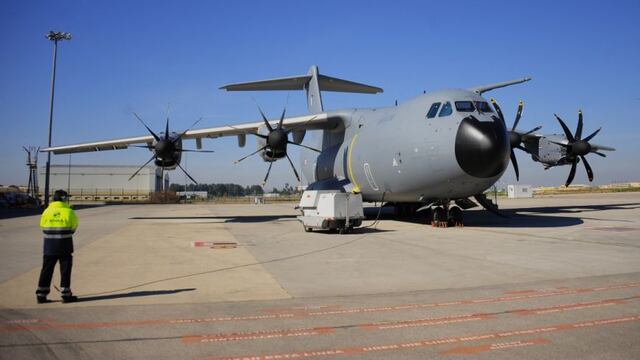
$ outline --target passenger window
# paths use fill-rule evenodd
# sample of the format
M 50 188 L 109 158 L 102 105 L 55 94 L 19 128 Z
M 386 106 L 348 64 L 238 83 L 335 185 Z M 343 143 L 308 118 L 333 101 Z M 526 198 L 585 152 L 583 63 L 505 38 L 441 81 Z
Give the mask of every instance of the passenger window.
M 428 110 L 427 118 L 433 118 L 437 115 L 439 108 L 441 104 L 440 102 L 437 102 L 431 105 L 429 112 Z
M 446 102 L 442 107 L 442 108 L 439 114 L 439 117 L 443 117 L 448 116 L 452 114 L 452 107 L 450 103 L 451 102 Z
M 480 101 L 476 101 L 478 102 L 475 102 L 476 108 L 477 108 L 479 112 L 492 113 L 493 111 L 487 102 Z
M 473 112 L 475 109 L 472 101 L 456 101 L 455 103 L 456 109 L 457 111 L 462 112 Z

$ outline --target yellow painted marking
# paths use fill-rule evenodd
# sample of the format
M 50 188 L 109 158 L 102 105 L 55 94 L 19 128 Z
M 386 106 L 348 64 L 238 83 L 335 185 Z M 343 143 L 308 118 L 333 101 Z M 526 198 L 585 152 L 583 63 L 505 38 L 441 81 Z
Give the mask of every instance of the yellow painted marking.
M 348 164 L 349 176 L 351 181 L 354 186 L 353 191 L 353 193 L 358 193 L 360 192 L 360 188 L 356 181 L 355 182 L 355 178 L 352 167 L 352 156 L 353 148 L 355 144 L 358 134 L 356 134 L 352 139 L 352 140 L 349 146 L 348 157 Z

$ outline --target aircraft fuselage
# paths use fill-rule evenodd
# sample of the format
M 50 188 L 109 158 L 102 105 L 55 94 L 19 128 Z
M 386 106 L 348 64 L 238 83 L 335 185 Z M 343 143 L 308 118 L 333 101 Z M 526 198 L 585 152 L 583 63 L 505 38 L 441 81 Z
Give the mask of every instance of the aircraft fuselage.
M 311 189 L 331 189 L 342 188 L 361 192 L 365 201 L 380 201 L 384 193 L 384 201 L 407 202 L 423 202 L 441 199 L 458 199 L 481 193 L 495 183 L 504 172 L 509 163 L 509 138 L 504 125 L 490 108 L 478 112 L 477 107 L 465 108 L 468 104 L 488 103 L 484 98 L 472 91 L 455 89 L 424 94 L 394 107 L 367 109 L 350 109 L 328 112 L 329 116 L 341 116 L 344 125 L 332 130 L 324 130 L 309 140 L 309 145 L 323 149 L 321 154 L 303 151 L 301 158 L 303 172 Z M 441 103 L 435 116 L 427 117 L 435 103 Z M 450 109 L 443 111 L 446 105 Z

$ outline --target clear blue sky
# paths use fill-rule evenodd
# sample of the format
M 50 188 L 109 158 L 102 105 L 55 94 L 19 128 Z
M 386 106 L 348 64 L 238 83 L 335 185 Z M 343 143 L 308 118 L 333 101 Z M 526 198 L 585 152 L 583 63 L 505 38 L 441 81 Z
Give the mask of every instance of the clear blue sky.
M 383 87 L 385 92 L 379 95 L 324 94 L 325 108 L 386 106 L 427 91 L 453 87 L 467 87 L 532 75 L 533 82 L 489 93 L 499 100 L 510 123 L 519 98 L 526 100 L 521 129 L 542 125 L 545 133 L 562 132 L 552 114 L 557 112 L 574 129 L 579 108 L 583 108 L 587 135 L 601 125 L 603 129 L 593 142 L 618 148 L 605 159 L 589 156 L 598 183 L 640 180 L 640 65 L 640 1 L 427 2 L 423 1 L 287 1 L 6 1 L 0 2 L 0 29 L 4 35 L 0 55 L 0 120 L 4 135 L 0 147 L 0 184 L 26 184 L 28 177 L 22 145 L 46 145 L 52 45 L 43 35 L 50 30 L 71 32 L 74 39 L 59 46 L 53 141 L 57 145 L 146 134 L 130 113 L 136 110 L 153 128 L 162 129 L 170 102 L 172 129 L 181 130 L 203 115 L 199 128 L 259 120 L 252 95 L 271 117 L 277 117 L 287 98 L 286 92 L 226 93 L 216 89 L 225 83 L 306 73 L 310 65 L 317 64 L 323 73 Z M 237 147 L 235 138 L 204 141 L 206 148 L 216 150 L 215 154 L 188 154 L 185 167 L 201 182 L 259 183 L 268 165 L 255 158 L 234 166 L 232 161 L 255 149 L 253 138 L 243 150 Z M 556 185 L 564 182 L 570 167 L 546 170 L 519 151 L 521 183 Z M 72 163 L 143 164 L 151 155 L 143 148 L 118 151 L 72 155 Z M 286 162 L 277 162 L 267 187 L 296 182 Z M 303 114 L 307 110 L 302 92 L 290 93 L 289 114 Z M 580 166 L 574 183 L 586 183 L 585 170 Z M 53 163 L 67 163 L 68 155 L 53 156 Z M 513 182 L 513 172 L 510 168 L 501 182 Z M 172 181 L 184 182 L 181 172 L 172 172 Z

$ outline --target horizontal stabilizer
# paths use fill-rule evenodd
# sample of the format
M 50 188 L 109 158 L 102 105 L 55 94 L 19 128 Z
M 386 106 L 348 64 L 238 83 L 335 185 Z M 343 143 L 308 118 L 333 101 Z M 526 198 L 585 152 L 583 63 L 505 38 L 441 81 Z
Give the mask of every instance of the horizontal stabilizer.
M 305 85 L 310 81 L 312 75 L 301 75 L 299 76 L 295 76 L 279 78 L 257 81 L 240 83 L 236 83 L 225 85 L 219 88 L 229 91 L 255 91 L 278 90 L 303 90 Z
M 290 90 L 304 90 L 307 85 L 312 78 L 312 75 L 295 76 L 279 78 L 257 81 L 231 84 L 225 85 L 219 88 L 229 91 L 247 91 Z M 374 94 L 384 92 L 381 88 L 318 74 L 319 89 L 322 91 L 362 93 Z

